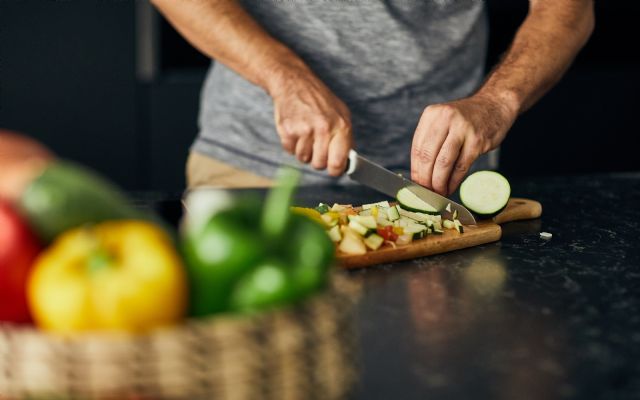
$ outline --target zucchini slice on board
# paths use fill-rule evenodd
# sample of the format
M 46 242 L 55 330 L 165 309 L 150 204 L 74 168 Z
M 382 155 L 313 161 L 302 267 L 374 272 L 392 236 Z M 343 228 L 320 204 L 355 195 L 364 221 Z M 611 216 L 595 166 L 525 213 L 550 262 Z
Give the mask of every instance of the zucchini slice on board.
M 402 188 L 397 193 L 396 197 L 402 208 L 406 210 L 423 213 L 434 215 L 440 214 L 440 212 L 434 207 L 421 199 L 408 188 Z
M 478 171 L 467 177 L 460 186 L 460 197 L 463 205 L 473 212 L 480 216 L 489 217 L 496 215 L 505 208 L 509 199 L 511 191 L 510 185 L 507 179 L 502 175 L 493 171 Z

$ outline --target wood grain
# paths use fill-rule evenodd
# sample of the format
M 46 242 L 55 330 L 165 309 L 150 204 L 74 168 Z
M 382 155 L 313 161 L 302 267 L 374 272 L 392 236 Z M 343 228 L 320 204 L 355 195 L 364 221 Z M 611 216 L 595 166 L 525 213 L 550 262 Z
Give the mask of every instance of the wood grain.
M 388 245 L 375 251 L 370 251 L 363 255 L 348 255 L 338 252 L 337 259 L 340 266 L 347 269 L 364 267 L 379 264 L 416 258 L 466 248 L 499 240 L 502 234 L 500 224 L 518 220 L 532 219 L 540 217 L 542 213 L 542 207 L 540 203 L 534 200 L 519 198 L 511 198 L 503 211 L 492 219 L 479 221 L 477 225 L 464 225 L 464 233 L 461 234 L 454 230 L 447 230 L 441 235 L 430 235 L 423 239 L 415 241 L 408 245 L 394 248 Z

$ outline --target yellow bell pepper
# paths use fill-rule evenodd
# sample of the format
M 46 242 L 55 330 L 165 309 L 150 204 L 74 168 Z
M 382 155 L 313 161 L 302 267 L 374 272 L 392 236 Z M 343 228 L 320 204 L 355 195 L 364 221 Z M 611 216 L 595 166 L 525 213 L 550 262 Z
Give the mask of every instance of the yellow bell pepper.
M 179 321 L 186 312 L 187 286 L 185 273 L 181 261 L 170 239 L 164 231 L 151 223 L 140 221 L 109 221 L 94 226 L 73 229 L 63 234 L 47 249 L 36 260 L 28 287 L 28 295 L 35 322 L 43 329 L 63 333 L 83 331 L 110 330 L 137 332 Z

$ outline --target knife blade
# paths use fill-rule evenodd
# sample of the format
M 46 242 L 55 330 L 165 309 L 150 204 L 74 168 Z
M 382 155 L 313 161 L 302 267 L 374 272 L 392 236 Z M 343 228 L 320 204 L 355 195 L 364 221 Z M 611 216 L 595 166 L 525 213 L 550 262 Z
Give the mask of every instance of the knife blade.
M 417 196 L 421 199 L 434 207 L 442 213 L 444 218 L 450 218 L 455 209 L 458 213 L 458 218 L 462 224 L 469 225 L 475 225 L 476 221 L 471 212 L 462 205 L 457 203 L 391 171 L 359 155 L 354 149 L 349 152 L 348 165 L 346 173 L 351 179 L 376 190 L 389 196 L 395 198 L 399 190 L 406 187 Z

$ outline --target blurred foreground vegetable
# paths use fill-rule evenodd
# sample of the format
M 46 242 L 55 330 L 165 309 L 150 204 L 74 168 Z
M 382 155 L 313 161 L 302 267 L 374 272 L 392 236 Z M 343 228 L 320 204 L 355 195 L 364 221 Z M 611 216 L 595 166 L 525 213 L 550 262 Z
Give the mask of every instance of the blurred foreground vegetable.
M 237 200 L 221 195 L 216 196 L 219 205 L 211 217 L 204 223 L 188 216 L 183 242 L 185 256 L 191 280 L 190 301 L 192 315 L 201 316 L 224 311 L 253 311 L 297 301 L 322 287 L 326 282 L 329 268 L 334 256 L 334 247 L 321 225 L 304 216 L 296 215 L 290 210 L 291 200 L 298 178 L 298 171 L 287 169 L 282 172 L 277 186 L 269 192 L 264 207 L 259 200 L 247 198 Z
M 0 321 L 21 322 L 28 322 L 30 318 L 26 294 L 26 286 L 28 277 L 32 264 L 40 249 L 38 242 L 27 226 L 9 204 L 0 200 Z
M 85 224 L 120 219 L 150 219 L 151 217 L 132 207 L 126 197 L 118 188 L 96 173 L 85 167 L 68 162 L 57 161 L 50 164 L 27 188 L 22 195 L 20 202 L 21 209 L 27 217 L 31 225 L 45 242 L 50 242 L 58 235 L 67 230 Z
M 47 330 L 62 332 L 105 330 L 142 331 L 158 326 L 177 322 L 183 317 L 186 306 L 186 281 L 181 261 L 168 236 L 164 231 L 151 223 L 139 221 L 109 221 L 94 226 L 73 229 L 63 234 L 37 258 L 29 283 L 28 293 L 33 316 L 38 325 Z

